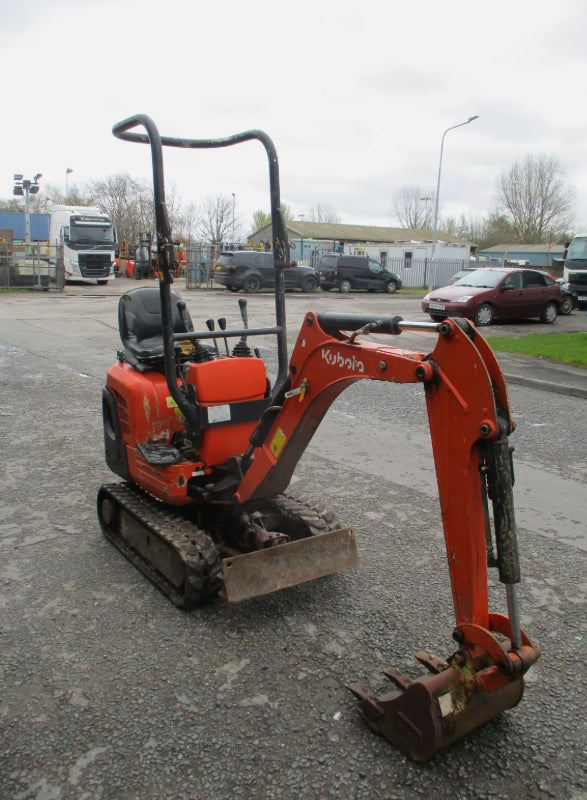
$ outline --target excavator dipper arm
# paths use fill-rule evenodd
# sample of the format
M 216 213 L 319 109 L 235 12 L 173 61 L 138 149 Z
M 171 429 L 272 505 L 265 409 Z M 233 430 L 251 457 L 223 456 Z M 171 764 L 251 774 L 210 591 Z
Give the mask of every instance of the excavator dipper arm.
M 346 387 L 362 379 L 424 384 L 456 620 L 454 636 L 460 648 L 446 663 L 422 653 L 418 658 L 436 675 L 412 681 L 393 670 L 385 672 L 398 686 L 398 690 L 379 698 L 357 685 L 348 688 L 361 700 L 360 711 L 371 726 L 415 760 L 423 760 L 519 701 L 523 690 L 522 674 L 539 658 L 540 650 L 520 628 L 515 590 L 520 578 L 513 506 L 513 472 L 508 437 L 513 428 L 504 380 L 492 351 L 470 322 L 449 319 L 442 323 L 408 323 L 397 317 L 367 317 L 359 315 L 307 314 L 291 357 L 289 384 L 266 412 L 251 438 L 252 447 L 243 460 L 244 474 L 233 499 L 242 505 L 284 492 L 299 460 L 329 406 Z M 366 339 L 368 334 L 397 335 L 404 330 L 426 330 L 438 335 L 436 345 L 430 354 L 410 351 Z M 488 605 L 488 565 L 498 567 L 500 580 L 506 585 L 508 615 L 490 613 Z M 493 506 L 493 532 L 489 520 L 488 497 Z

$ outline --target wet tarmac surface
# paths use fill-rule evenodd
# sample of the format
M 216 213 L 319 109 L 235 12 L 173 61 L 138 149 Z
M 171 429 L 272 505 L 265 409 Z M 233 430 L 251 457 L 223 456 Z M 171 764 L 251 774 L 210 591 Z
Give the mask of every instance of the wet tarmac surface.
M 0 491 L 0 679 L 0 797 L 7 800 L 232 800 L 348 797 L 357 799 L 406 800 L 420 796 L 451 800 L 587 798 L 585 775 L 587 733 L 584 671 L 587 463 L 584 399 L 516 383 L 508 386 L 516 420 L 516 501 L 522 568 L 520 595 L 523 627 L 542 644 L 543 656 L 528 674 L 522 703 L 425 765 L 412 764 L 366 727 L 345 684 L 359 681 L 379 691 L 388 688 L 380 670 L 394 665 L 414 676 L 421 674 L 412 654 L 422 648 L 445 658 L 452 650 L 453 612 L 422 386 L 356 385 L 336 402 L 298 466 L 290 491 L 336 513 L 341 522 L 357 527 L 361 567 L 232 607 L 218 600 L 191 613 L 179 612 L 101 536 L 95 512 L 96 490 L 114 478 L 103 461 L 101 390 L 118 346 L 116 305 L 122 282 L 114 287 L 78 287 L 59 297 L 49 293 L 0 296 L 0 417 L 3 433 L 3 479 Z M 287 299 L 290 337 L 293 342 L 307 308 L 391 309 L 407 318 L 418 313 L 418 299 L 291 295 Z M 236 297 L 213 289 L 208 292 L 182 292 L 194 319 L 227 316 L 229 326 L 240 325 Z M 272 297 L 248 297 L 251 325 L 271 321 Z M 428 350 L 428 334 L 405 334 L 398 345 Z M 493 581 L 490 593 L 493 610 L 505 611 L 503 586 Z M 556 325 L 586 325 L 576 312 Z M 274 365 L 270 342 L 261 342 L 262 354 Z

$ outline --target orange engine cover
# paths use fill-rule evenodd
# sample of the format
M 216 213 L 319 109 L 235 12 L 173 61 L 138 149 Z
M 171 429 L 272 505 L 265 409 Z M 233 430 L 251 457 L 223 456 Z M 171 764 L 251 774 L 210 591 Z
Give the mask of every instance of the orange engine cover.
M 264 362 L 259 358 L 234 357 L 189 365 L 186 376 L 186 382 L 195 386 L 198 405 L 208 409 L 208 421 L 213 426 L 203 429 L 199 453 L 202 460 L 208 467 L 223 463 L 230 457 L 242 453 L 247 449 L 250 437 L 258 420 L 235 423 L 231 423 L 230 404 L 248 401 L 261 400 L 266 393 L 266 374 Z
M 243 453 L 248 446 L 248 440 L 258 420 L 231 423 L 230 404 L 262 399 L 266 391 L 266 375 L 264 363 L 261 359 L 232 357 L 187 366 L 186 382 L 194 385 L 198 404 L 208 410 L 208 427 L 203 428 L 199 451 L 200 465 L 211 467 L 223 463 L 231 456 Z M 116 400 L 122 437 L 127 447 L 134 448 L 137 443 L 170 443 L 175 433 L 185 430 L 184 418 L 169 392 L 165 376 L 158 372 L 140 373 L 127 363 L 116 363 L 107 372 L 107 385 Z M 153 467 L 149 465 L 149 470 L 164 471 L 172 467 Z M 137 462 L 143 459 L 135 452 L 131 460 Z
M 260 358 L 234 357 L 219 359 L 202 363 L 193 363 L 188 366 L 186 381 L 196 387 L 198 403 L 203 406 L 211 406 L 260 399 L 264 396 L 266 389 L 266 375 L 264 362 Z

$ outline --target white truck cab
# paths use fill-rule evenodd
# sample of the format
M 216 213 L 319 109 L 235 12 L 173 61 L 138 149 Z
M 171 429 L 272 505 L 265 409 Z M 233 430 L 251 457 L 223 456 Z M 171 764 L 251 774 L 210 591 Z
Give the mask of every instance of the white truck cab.
M 577 296 L 578 303 L 580 307 L 587 307 L 587 232 L 576 235 L 570 242 L 566 243 L 564 255 L 564 278 L 568 285 L 568 289 Z
M 54 270 L 59 251 L 63 253 L 64 278 L 66 282 L 70 281 L 104 284 L 115 277 L 114 265 L 116 236 L 112 222 L 108 215 L 94 207 L 71 206 L 55 205 L 50 212 L 50 247 L 49 256 L 50 270 Z

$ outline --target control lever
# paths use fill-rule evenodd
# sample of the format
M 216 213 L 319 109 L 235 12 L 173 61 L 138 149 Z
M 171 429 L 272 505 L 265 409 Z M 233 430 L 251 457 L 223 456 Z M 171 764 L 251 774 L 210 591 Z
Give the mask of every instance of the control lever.
M 238 298 L 238 302 L 243 323 L 243 327 L 246 329 L 248 328 L 248 321 L 247 302 L 246 298 Z
M 232 353 L 233 356 L 246 357 L 251 357 L 251 351 L 247 343 L 247 338 L 245 333 L 234 347 Z M 238 301 L 244 329 L 248 329 L 247 299 L 243 298 L 239 298 Z
M 225 331 L 227 326 L 227 322 L 226 318 L 219 318 L 218 321 L 218 325 L 220 330 Z M 224 341 L 226 353 L 227 356 L 229 356 L 229 348 L 227 338 L 228 337 L 224 336 Z
M 213 319 L 207 319 L 206 321 L 206 325 L 209 331 L 212 332 L 215 330 L 215 324 Z M 219 355 L 219 351 L 217 339 L 215 337 L 213 340 L 217 355 Z

